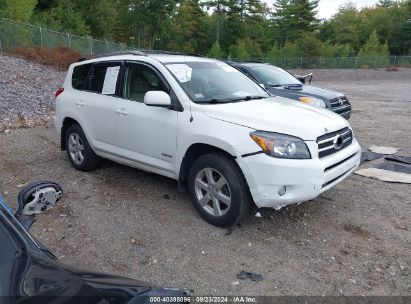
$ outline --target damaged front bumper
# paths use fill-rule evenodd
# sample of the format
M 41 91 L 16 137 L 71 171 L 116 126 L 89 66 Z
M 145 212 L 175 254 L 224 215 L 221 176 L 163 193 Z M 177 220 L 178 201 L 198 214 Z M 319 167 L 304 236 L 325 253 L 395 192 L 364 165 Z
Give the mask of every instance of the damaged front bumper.
M 360 163 L 361 153 L 361 149 L 357 141 L 354 139 L 352 144 L 343 150 L 333 155 L 320 159 L 318 157 L 308 160 L 297 160 L 279 159 L 268 156 L 264 154 L 259 154 L 243 158 L 237 160 L 244 173 L 250 189 L 254 201 L 259 208 L 271 208 L 280 209 L 285 206 L 293 204 L 297 204 L 314 199 L 324 192 L 335 186 L 353 173 Z M 314 156 L 318 155 L 318 145 L 314 142 L 305 142 Z

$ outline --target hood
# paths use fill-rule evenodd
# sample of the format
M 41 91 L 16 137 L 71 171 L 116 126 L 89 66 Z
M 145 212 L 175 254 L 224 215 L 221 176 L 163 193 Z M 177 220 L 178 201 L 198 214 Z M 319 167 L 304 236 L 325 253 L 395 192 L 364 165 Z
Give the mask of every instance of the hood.
M 190 293 L 183 289 L 172 289 L 156 287 L 150 284 L 135 280 L 118 276 L 85 271 L 72 266 L 69 266 L 56 261 L 45 258 L 34 249 L 29 249 L 29 255 L 23 254 L 21 257 L 5 263 L 0 261 L 0 283 L 4 296 L 8 296 L 9 301 L 4 303 L 16 303 L 13 299 L 17 298 L 26 299 L 30 302 L 30 297 L 36 296 L 45 298 L 47 302 L 56 297 L 62 297 L 67 299 L 66 303 L 71 303 L 82 302 L 77 299 L 85 297 L 91 300 L 87 303 L 106 303 L 110 299 L 115 299 L 117 303 L 142 303 L 144 299 L 150 296 L 186 296 Z
M 317 139 L 318 137 L 327 133 L 339 130 L 349 126 L 346 120 L 338 115 L 328 110 L 318 108 L 288 99 L 279 97 L 273 97 L 266 99 L 224 104 L 203 105 L 204 112 L 208 117 L 244 126 L 257 130 L 281 133 L 295 136 L 308 141 Z
M 297 98 L 301 96 L 310 96 L 328 100 L 345 96 L 341 93 L 333 90 L 310 85 L 302 85 L 300 89 L 288 89 L 286 86 L 269 88 L 269 91 L 273 94 L 279 96 L 291 98 L 294 96 Z

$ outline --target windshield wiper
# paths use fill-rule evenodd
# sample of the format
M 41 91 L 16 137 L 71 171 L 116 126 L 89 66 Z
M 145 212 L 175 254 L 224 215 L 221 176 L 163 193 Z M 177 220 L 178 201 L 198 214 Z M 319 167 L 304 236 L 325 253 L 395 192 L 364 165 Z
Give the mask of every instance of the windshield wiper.
M 245 96 L 236 98 L 218 99 L 212 99 L 208 101 L 199 101 L 196 103 L 207 104 L 218 104 L 229 103 L 254 100 L 260 99 L 264 99 L 269 97 L 261 96 L 257 96 L 257 95 L 255 96 Z
M 270 87 L 280 87 L 285 86 L 281 84 L 277 84 L 275 85 L 270 85 Z

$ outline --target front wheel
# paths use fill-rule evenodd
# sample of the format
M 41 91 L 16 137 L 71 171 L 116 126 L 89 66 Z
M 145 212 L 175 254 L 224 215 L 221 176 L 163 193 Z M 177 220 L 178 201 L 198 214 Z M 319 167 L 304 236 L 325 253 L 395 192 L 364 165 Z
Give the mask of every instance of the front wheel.
M 190 169 L 188 180 L 190 194 L 195 207 L 203 219 L 213 225 L 221 227 L 227 227 L 232 225 L 244 218 L 249 213 L 251 202 L 248 187 L 241 171 L 234 160 L 222 153 L 211 153 L 203 156 L 197 159 Z

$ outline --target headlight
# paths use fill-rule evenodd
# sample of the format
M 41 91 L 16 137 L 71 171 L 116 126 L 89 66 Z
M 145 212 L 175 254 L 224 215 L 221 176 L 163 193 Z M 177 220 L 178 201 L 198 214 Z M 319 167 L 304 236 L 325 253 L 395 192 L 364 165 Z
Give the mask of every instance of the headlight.
M 311 155 L 304 141 L 296 137 L 283 134 L 269 132 L 258 131 L 250 133 L 251 138 L 260 146 L 267 155 L 278 158 L 289 159 L 311 159 Z
M 318 98 L 310 97 L 302 96 L 304 97 L 300 97 L 299 100 L 304 103 L 309 104 L 313 106 L 319 107 L 322 108 L 326 108 L 326 105 L 324 101 Z

